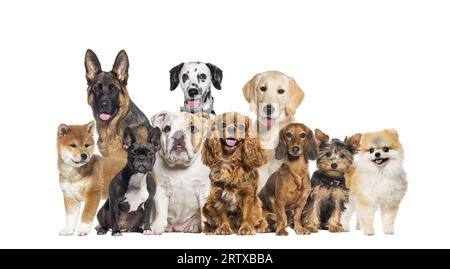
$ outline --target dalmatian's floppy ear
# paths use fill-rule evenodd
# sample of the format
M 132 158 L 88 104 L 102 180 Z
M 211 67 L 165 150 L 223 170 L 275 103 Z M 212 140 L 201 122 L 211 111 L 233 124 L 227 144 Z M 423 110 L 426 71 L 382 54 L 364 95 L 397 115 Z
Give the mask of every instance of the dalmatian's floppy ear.
M 206 63 L 206 64 L 210 70 L 212 78 L 212 83 L 215 88 L 219 90 L 221 90 L 221 84 L 223 76 L 223 73 L 221 69 L 214 65 L 210 63 Z
M 169 71 L 170 73 L 170 91 L 172 91 L 176 89 L 179 83 L 179 74 L 181 70 L 184 65 L 184 63 L 180 63 L 180 64 L 174 67 Z

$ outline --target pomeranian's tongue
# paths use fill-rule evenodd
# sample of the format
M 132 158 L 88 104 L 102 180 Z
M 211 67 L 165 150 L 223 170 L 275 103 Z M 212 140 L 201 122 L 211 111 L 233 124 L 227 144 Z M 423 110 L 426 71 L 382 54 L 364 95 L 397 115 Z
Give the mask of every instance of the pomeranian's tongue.
M 100 113 L 99 118 L 104 121 L 106 121 L 110 119 L 111 117 L 111 115 L 106 113 Z
M 262 122 L 262 124 L 266 127 L 271 127 L 273 122 L 273 120 L 269 118 L 264 118 Z
M 188 100 L 188 105 L 191 110 L 193 110 L 199 107 L 200 104 L 200 100 Z
M 381 164 L 383 161 L 383 159 L 375 159 L 375 163 L 377 164 Z
M 226 140 L 226 144 L 231 147 L 232 147 L 236 144 L 236 140 L 235 139 L 227 138 Z

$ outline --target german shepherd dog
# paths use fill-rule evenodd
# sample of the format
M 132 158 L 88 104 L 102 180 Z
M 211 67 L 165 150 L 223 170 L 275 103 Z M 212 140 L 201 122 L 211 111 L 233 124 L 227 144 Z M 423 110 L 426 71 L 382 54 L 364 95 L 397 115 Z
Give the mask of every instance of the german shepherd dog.
M 113 65 L 113 69 L 109 72 L 102 71 L 100 63 L 96 55 L 92 50 L 88 49 L 85 56 L 85 64 L 87 84 L 88 103 L 92 108 L 99 136 L 97 144 L 100 152 L 102 156 L 107 157 L 120 159 L 126 162 L 127 158 L 127 153 L 122 146 L 122 140 L 126 127 L 135 128 L 138 126 L 144 126 L 150 129 L 150 122 L 144 114 L 130 99 L 127 88 L 127 84 L 129 63 L 128 57 L 125 51 L 121 50 L 118 54 Z

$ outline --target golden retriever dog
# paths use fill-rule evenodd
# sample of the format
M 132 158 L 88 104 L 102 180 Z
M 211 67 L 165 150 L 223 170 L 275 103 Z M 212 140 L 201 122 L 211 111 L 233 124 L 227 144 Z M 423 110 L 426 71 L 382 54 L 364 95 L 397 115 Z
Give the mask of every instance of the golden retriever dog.
M 290 123 L 296 122 L 294 117 L 296 110 L 302 102 L 304 97 L 304 93 L 293 78 L 288 76 L 281 72 L 277 71 L 269 71 L 257 74 L 243 86 L 243 94 L 250 106 L 250 110 L 256 114 L 257 120 L 254 127 L 257 132 L 263 148 L 267 150 L 269 160 L 266 164 L 259 168 L 260 179 L 258 189 L 259 191 L 264 186 L 269 176 L 275 172 L 282 165 L 282 160 L 276 160 L 274 151 L 278 142 L 278 135 L 280 130 Z

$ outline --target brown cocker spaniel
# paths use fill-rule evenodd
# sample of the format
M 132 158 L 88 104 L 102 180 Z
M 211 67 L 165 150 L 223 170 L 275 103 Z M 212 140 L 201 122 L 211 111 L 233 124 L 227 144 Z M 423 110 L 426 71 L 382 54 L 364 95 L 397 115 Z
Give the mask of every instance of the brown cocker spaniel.
M 202 210 L 205 219 L 204 232 L 208 234 L 218 234 L 223 235 L 235 233 L 242 235 L 252 235 L 266 230 L 267 224 L 262 215 L 261 202 L 257 195 L 257 189 L 259 177 L 257 169 L 267 161 L 266 151 L 261 148 L 259 139 L 253 136 L 250 130 L 250 121 L 248 117 L 234 112 L 229 112 L 217 116 L 211 130 L 211 137 L 205 141 L 202 156 L 203 162 L 211 169 L 210 174 L 211 188 L 210 193 Z

